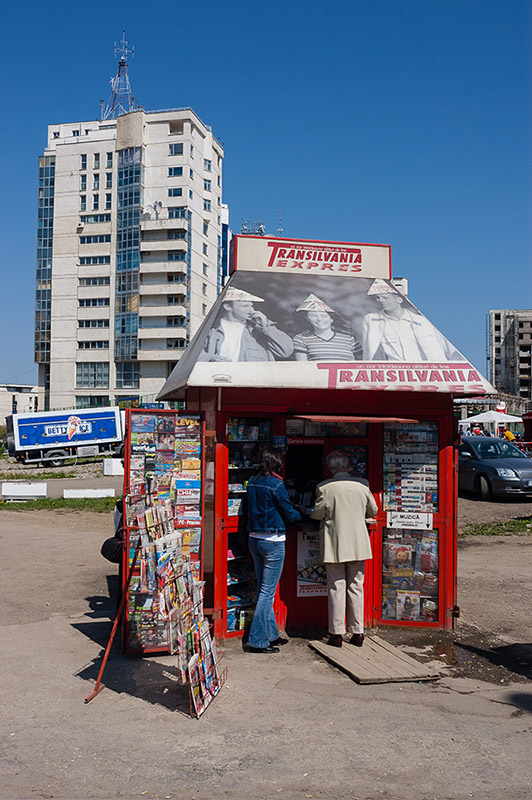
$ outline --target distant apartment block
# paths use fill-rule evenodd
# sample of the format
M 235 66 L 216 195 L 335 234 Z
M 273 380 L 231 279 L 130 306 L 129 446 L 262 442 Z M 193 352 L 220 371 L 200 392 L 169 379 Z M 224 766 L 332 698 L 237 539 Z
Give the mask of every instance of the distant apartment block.
M 530 400 L 532 399 L 532 309 L 522 310 L 489 310 L 489 348 L 490 381 L 498 389 L 503 392 Z
M 220 292 L 227 267 L 228 210 L 222 201 L 222 146 L 193 110 L 188 108 L 165 111 L 134 110 L 105 120 L 49 125 L 47 146 L 39 161 L 35 342 L 35 355 L 46 408 L 110 405 L 130 396 L 154 396 L 159 390 Z

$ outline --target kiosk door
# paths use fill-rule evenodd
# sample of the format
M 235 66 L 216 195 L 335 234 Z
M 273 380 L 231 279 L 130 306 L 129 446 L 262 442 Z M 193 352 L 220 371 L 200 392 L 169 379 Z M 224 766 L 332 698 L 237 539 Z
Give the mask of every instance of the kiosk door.
M 281 624 L 286 623 L 287 628 L 322 630 L 327 629 L 328 619 L 326 573 L 320 557 L 319 536 L 319 522 L 306 517 L 300 522 L 295 524 L 288 533 L 286 547 L 286 560 L 280 585 L 278 609 Z M 320 441 L 312 438 L 307 445 L 303 437 L 299 443 L 289 443 L 286 454 L 285 467 L 285 480 L 290 496 L 295 504 L 313 505 L 317 484 L 331 476 L 326 467 L 326 458 L 330 452 L 338 450 L 346 454 L 350 460 L 352 474 L 365 480 L 368 473 L 368 446 L 347 438 L 334 437 L 324 438 Z M 370 569 L 366 577 L 366 596 L 371 597 L 371 587 L 367 584 L 371 581 Z

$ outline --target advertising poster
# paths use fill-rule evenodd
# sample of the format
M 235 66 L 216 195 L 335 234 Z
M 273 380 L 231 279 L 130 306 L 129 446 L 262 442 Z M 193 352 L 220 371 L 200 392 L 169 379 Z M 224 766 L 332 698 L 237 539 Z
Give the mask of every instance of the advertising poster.
M 320 559 L 319 532 L 299 530 L 298 534 L 297 557 L 297 597 L 326 596 L 327 592 L 326 573 L 325 568 Z
M 456 348 L 387 277 L 353 276 L 343 272 L 334 273 L 334 278 L 326 280 L 331 273 L 325 260 L 318 271 L 308 269 L 308 264 L 286 271 L 250 271 L 240 268 L 233 273 L 194 340 L 183 355 L 159 396 L 164 397 L 180 386 L 218 386 L 222 385 L 247 386 L 381 390 L 435 391 L 459 393 L 469 391 L 481 395 L 491 390 L 490 385 Z

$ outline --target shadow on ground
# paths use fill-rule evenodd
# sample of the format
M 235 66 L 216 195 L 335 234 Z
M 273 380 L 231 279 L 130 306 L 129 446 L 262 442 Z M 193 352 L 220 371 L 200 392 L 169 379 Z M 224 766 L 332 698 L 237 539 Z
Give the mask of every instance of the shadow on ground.
M 160 663 L 154 655 L 142 658 L 126 655 L 121 652 L 121 627 L 116 632 L 102 679 L 106 689 L 121 694 L 127 694 L 154 705 L 158 705 L 170 711 L 178 711 L 190 715 L 189 689 L 178 682 L 178 668 Z M 118 575 L 107 576 L 109 596 L 95 595 L 86 598 L 89 610 L 86 614 L 92 621 L 72 623 L 72 627 L 97 644 L 102 648 L 98 656 L 75 675 L 83 680 L 87 681 L 87 696 L 92 691 L 96 683 L 108 642 L 112 631 L 114 618 L 118 605 Z M 97 702 L 96 698 L 91 702 Z

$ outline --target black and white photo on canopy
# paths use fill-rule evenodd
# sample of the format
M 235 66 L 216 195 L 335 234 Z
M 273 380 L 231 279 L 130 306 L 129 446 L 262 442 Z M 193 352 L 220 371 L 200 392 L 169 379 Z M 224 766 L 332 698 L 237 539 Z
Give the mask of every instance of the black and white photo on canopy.
M 204 325 L 194 344 L 201 349 L 196 357 L 196 361 L 221 362 L 304 361 L 349 363 L 358 361 L 411 363 L 465 361 L 464 357 L 404 295 L 389 280 L 364 277 L 350 278 L 337 277 L 325 281 L 324 276 L 235 271 L 208 318 L 213 321 L 208 328 Z

